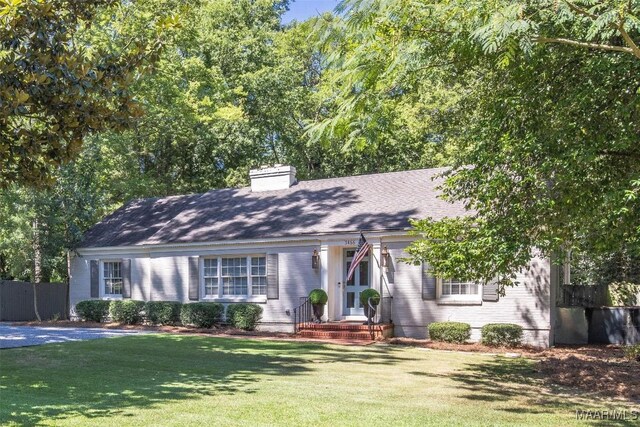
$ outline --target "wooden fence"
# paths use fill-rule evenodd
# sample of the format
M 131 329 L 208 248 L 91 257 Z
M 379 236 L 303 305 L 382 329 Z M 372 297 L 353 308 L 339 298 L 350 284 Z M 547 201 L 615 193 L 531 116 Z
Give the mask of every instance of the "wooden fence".
M 607 285 L 596 285 L 592 286 L 580 285 L 561 285 L 559 289 L 557 305 L 561 307 L 601 307 L 607 305 Z
M 0 280 L 0 321 L 27 321 L 36 320 L 33 299 L 33 286 L 31 282 L 7 281 Z M 41 283 L 36 285 L 36 289 L 38 304 L 38 310 L 42 320 L 50 320 L 54 318 L 66 319 L 67 305 L 67 285 L 63 283 Z

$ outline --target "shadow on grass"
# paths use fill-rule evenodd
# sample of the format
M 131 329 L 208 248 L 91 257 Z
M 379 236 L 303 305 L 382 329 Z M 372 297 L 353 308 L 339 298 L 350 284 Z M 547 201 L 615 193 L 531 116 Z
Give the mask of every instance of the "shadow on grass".
M 505 404 L 497 406 L 498 410 L 515 413 L 539 414 L 548 413 L 558 413 L 575 415 L 577 410 L 588 411 L 627 411 L 627 419 L 613 419 L 607 420 L 607 425 L 637 426 L 638 421 L 631 419 L 631 410 L 639 408 L 632 408 L 629 403 L 600 400 L 587 396 L 580 391 L 553 386 L 536 367 L 536 362 L 524 358 L 514 359 L 496 357 L 482 362 L 467 364 L 466 369 L 445 375 L 435 374 L 435 376 L 445 376 L 457 383 L 457 388 L 462 391 L 461 398 L 473 401 L 500 402 Z M 520 401 L 517 407 L 507 406 L 509 401 Z M 598 407 L 594 407 L 594 401 L 602 402 Z M 603 423 L 601 419 L 591 421 Z
M 381 347 L 376 349 L 338 348 L 321 344 L 162 335 L 147 335 L 8 350 L 4 350 L 0 355 L 0 424 L 34 425 L 46 420 L 53 421 L 78 416 L 92 418 L 118 415 L 129 416 L 137 409 L 152 408 L 164 402 L 195 398 L 199 396 L 229 394 L 249 394 L 255 392 L 258 383 L 271 377 L 304 375 L 312 372 L 314 363 L 363 362 L 389 366 L 409 359 L 398 349 Z

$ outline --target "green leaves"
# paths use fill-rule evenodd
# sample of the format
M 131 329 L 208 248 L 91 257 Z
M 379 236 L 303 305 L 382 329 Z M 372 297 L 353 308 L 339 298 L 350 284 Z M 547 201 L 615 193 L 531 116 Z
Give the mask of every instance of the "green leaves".
M 120 130 L 126 127 L 139 111 L 128 90 L 137 72 L 152 60 L 159 45 L 158 35 L 137 34 L 133 36 L 126 32 L 124 22 L 137 6 L 112 0 L 99 0 L 76 2 L 63 0 L 54 4 L 35 0 L 3 1 L 0 11 L 0 38 L 3 42 L 3 49 L 0 55 L 0 96 L 0 153 L 0 187 L 6 187 L 13 182 L 39 186 L 51 185 L 54 167 L 76 158 L 85 135 L 108 129 Z M 104 33 L 102 42 L 91 35 L 90 23 Z M 103 13 L 111 18 L 108 22 L 100 18 Z M 163 17 L 159 9 L 157 16 Z M 174 20 L 164 26 L 173 25 Z

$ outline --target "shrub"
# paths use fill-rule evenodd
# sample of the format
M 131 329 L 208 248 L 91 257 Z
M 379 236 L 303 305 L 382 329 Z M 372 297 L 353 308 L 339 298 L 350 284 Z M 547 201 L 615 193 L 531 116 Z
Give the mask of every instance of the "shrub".
M 199 328 L 209 328 L 213 325 L 221 322 L 224 310 L 224 306 L 219 303 L 198 302 L 194 303 L 184 304 L 181 306 L 180 317 L 181 323 L 186 326 L 192 325 Z
M 230 324 L 237 328 L 245 330 L 254 330 L 261 318 L 263 310 L 262 307 L 255 304 L 243 303 L 238 303 L 236 304 L 232 304 L 227 307 L 226 318 Z
M 326 292 L 322 289 L 313 289 L 309 294 L 308 299 L 309 297 L 309 302 L 312 304 L 318 304 L 322 305 L 326 304 L 328 300 L 328 296 Z
M 115 300 L 110 302 L 109 311 L 112 321 L 127 324 L 138 324 L 142 322 L 143 317 L 142 312 L 144 308 L 145 304 L 143 301 L 129 300 Z
M 106 317 L 108 313 L 109 309 L 110 301 L 100 300 L 84 300 L 86 301 L 81 301 L 76 304 L 75 309 L 78 316 L 84 321 L 102 322 Z
M 481 330 L 481 342 L 486 345 L 493 346 L 516 346 L 520 344 L 522 339 L 523 329 L 520 325 L 506 323 L 506 324 L 493 323 L 484 325 Z
M 367 306 L 369 298 L 371 298 L 371 301 L 374 306 L 378 305 L 380 301 L 380 296 L 379 292 L 374 289 L 370 288 L 369 288 L 364 290 L 364 291 L 360 293 L 360 301 L 362 305 L 363 306 Z
M 640 362 L 640 344 L 636 344 L 632 345 L 629 345 L 624 347 L 624 352 L 625 358 L 626 358 L 631 361 L 636 361 Z
M 471 329 L 470 324 L 458 322 L 434 322 L 428 325 L 429 338 L 434 341 L 440 341 L 452 343 L 463 343 L 470 338 Z
M 145 310 L 148 321 L 153 324 L 168 325 L 176 324 L 180 322 L 181 303 L 174 301 L 150 301 L 145 304 Z

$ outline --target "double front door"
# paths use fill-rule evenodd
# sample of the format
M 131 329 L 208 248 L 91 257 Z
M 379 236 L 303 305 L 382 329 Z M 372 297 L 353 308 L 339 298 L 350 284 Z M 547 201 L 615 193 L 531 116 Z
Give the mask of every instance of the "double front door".
M 370 287 L 370 260 L 368 254 L 360 263 L 357 267 L 355 272 L 351 279 L 345 283 L 343 290 L 343 315 L 348 316 L 364 316 L 364 310 L 359 297 L 361 292 Z M 345 249 L 343 258 L 344 260 L 343 278 L 346 279 L 353 257 L 355 253 L 355 249 Z

